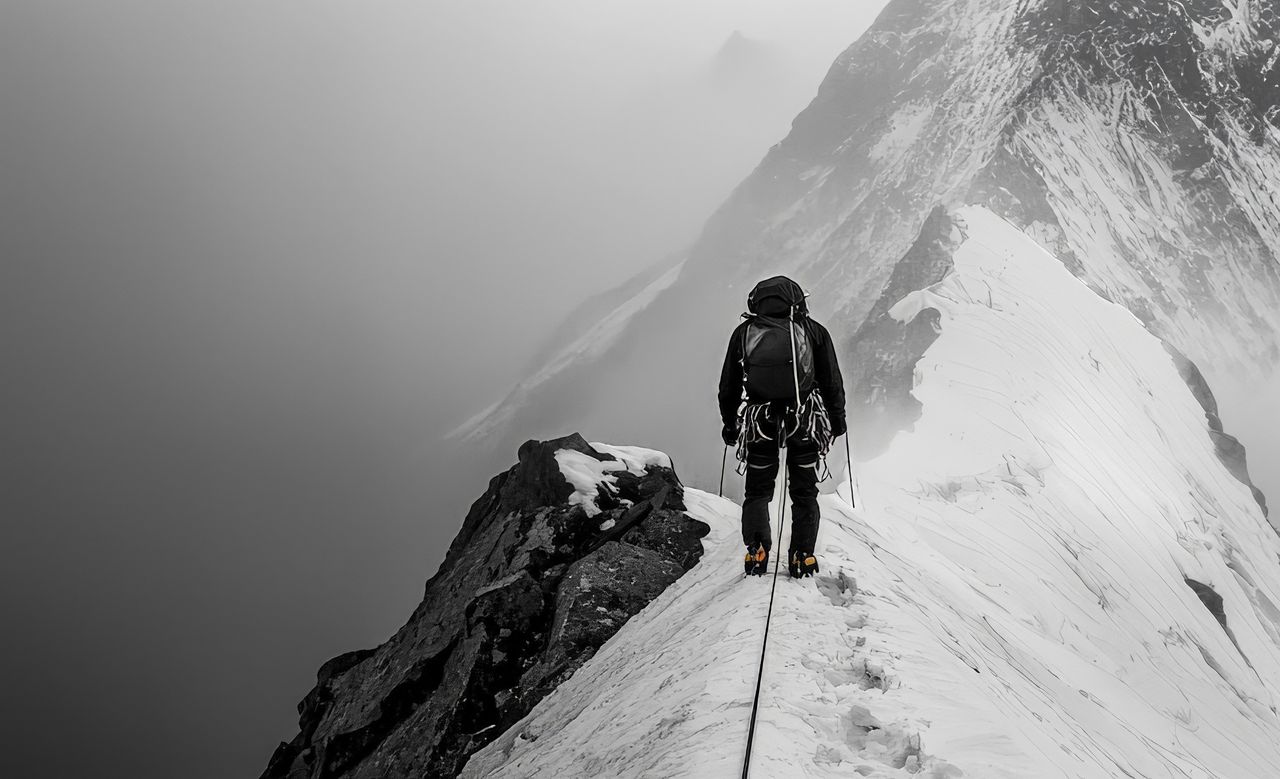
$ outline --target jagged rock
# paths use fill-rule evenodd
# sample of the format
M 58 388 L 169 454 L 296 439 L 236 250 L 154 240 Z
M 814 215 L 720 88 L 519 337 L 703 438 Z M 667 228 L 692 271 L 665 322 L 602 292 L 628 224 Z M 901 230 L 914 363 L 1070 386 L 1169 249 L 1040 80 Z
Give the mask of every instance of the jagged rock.
M 684 568 L 676 561 L 657 552 L 621 542 L 609 542 L 591 554 L 571 565 L 558 591 L 555 619 L 550 638 L 550 644 L 568 647 L 571 654 L 580 648 L 599 646 L 618 626 L 640 610 L 684 572 Z
M 1264 493 L 1252 481 L 1248 470 L 1246 450 L 1237 438 L 1225 432 L 1219 414 L 1216 398 L 1198 367 L 1175 347 L 1165 341 L 1165 349 L 1171 356 L 1182 378 L 1204 410 L 1209 427 L 1209 434 L 1214 444 L 1216 453 L 1233 477 L 1248 487 L 1263 513 L 1264 517 L 1270 517 Z
M 691 567 L 701 557 L 702 549 L 700 540 L 705 534 L 705 526 L 701 523 L 690 519 L 682 513 L 667 511 L 654 513 L 643 522 L 636 524 L 621 537 L 624 542 L 648 550 L 675 561 L 686 568 Z
M 522 690 L 548 692 L 584 662 L 623 624 L 684 573 L 685 569 L 679 562 L 656 551 L 617 541 L 611 541 L 570 566 L 558 589 L 555 616 L 544 659 L 521 679 Z
M 532 618 L 541 612 L 544 604 L 543 588 L 525 568 L 516 573 L 477 591 L 474 599 L 468 608 L 468 624 L 474 626 L 483 625 L 492 632 L 529 630 Z
M 473 504 L 439 571 L 427 584 L 424 599 L 406 624 L 382 646 L 339 656 L 321 666 L 315 687 L 299 705 L 299 734 L 279 747 L 269 762 L 263 779 L 327 779 L 331 777 L 454 776 L 469 756 L 525 714 L 585 661 L 632 616 L 698 561 L 707 527 L 683 514 L 682 488 L 672 469 L 651 466 L 642 474 L 617 470 L 613 488 L 599 492 L 601 515 L 589 519 L 581 506 L 567 503 L 574 488 L 564 479 L 554 454 L 567 448 L 600 460 L 613 460 L 576 435 L 550 441 L 529 441 L 520 447 L 518 465 L 492 479 L 484 495 Z
M 1184 581 L 1195 593 L 1206 607 L 1225 630 L 1227 625 L 1223 598 L 1210 586 L 1190 578 L 1184 577 Z

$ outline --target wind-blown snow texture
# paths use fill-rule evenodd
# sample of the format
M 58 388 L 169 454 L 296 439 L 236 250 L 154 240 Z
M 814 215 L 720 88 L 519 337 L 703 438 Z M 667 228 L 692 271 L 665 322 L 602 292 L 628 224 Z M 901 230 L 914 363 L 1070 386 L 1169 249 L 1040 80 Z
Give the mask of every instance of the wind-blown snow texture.
M 1248 491 L 1217 458 L 1202 408 L 1161 343 L 1127 310 L 1098 296 L 1026 234 L 983 207 L 968 207 L 955 214 L 960 237 L 948 278 L 901 301 L 891 315 L 908 319 L 927 306 L 941 313 L 941 333 L 916 366 L 916 392 L 924 406 L 918 425 L 862 470 L 858 510 L 847 504 L 848 484 L 822 499 L 821 574 L 813 581 L 779 581 L 753 763 L 754 776 L 1105 777 L 1270 777 L 1280 763 L 1280 564 L 1280 543 Z M 688 514 L 711 525 L 703 560 L 627 624 L 576 674 L 468 763 L 464 777 L 733 776 L 740 770 L 770 581 L 740 577 L 736 504 L 688 489 Z M 1222 596 L 1222 625 L 1186 580 L 1194 580 Z
M 893 0 L 873 27 L 836 61 L 809 107 L 709 223 L 683 263 L 593 324 L 582 322 L 582 337 L 461 431 L 503 451 L 524 438 L 576 426 L 616 440 L 659 440 L 685 467 L 685 478 L 711 479 L 714 467 L 705 453 L 717 427 L 713 393 L 726 337 L 754 281 L 786 272 L 812 292 L 811 309 L 836 334 L 851 390 L 850 416 L 864 455 L 880 451 L 889 437 L 869 432 L 888 414 L 894 431 L 912 422 L 903 383 L 876 360 L 854 360 L 852 355 L 897 349 L 874 338 L 852 344 L 853 333 L 876 334 L 882 296 L 929 235 L 930 215 L 980 203 L 1011 220 L 1056 255 L 1096 292 L 1123 305 L 1200 366 L 1212 386 L 1230 372 L 1262 378 L 1277 362 L 1277 316 L 1280 305 L 1280 30 L 1275 3 L 1215 0 Z

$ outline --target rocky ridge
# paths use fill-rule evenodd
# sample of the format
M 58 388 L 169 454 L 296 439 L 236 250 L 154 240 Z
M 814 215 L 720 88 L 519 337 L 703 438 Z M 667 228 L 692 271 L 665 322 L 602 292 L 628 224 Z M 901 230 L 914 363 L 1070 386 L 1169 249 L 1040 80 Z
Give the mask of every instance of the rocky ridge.
M 383 645 L 334 657 L 319 669 L 316 687 L 299 703 L 299 735 L 276 748 L 263 779 L 317 779 L 400 776 L 439 777 L 456 775 L 468 757 L 522 717 L 595 653 L 620 627 L 700 559 L 707 526 L 684 514 L 683 488 L 672 469 L 651 465 L 642 471 L 613 469 L 594 497 L 599 512 L 591 516 L 560 469 L 556 453 L 576 452 L 598 461 L 615 460 L 575 435 L 548 441 L 529 441 L 520 447 L 518 464 L 492 479 L 484 495 L 473 504 L 439 571 L 427 582 L 424 599 L 405 625 Z

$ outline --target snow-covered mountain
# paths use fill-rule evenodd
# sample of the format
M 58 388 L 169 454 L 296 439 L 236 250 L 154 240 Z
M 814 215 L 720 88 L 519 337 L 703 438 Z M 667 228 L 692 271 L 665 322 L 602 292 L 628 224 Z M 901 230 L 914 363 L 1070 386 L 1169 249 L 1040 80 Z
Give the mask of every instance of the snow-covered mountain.
M 981 206 L 955 213 L 960 232 L 948 278 L 902 300 L 890 314 L 905 321 L 928 306 L 940 312 L 942 332 L 916 367 L 921 420 L 859 472 L 858 509 L 850 508 L 848 482 L 822 500 L 821 572 L 814 581 L 780 581 L 766 657 L 751 775 L 763 777 L 1198 777 L 1266 779 L 1280 766 L 1280 543 L 1246 487 L 1231 475 L 1209 438 L 1206 412 L 1161 341 L 1124 307 L 1101 299 L 1024 232 Z M 770 582 L 741 576 L 736 504 L 687 489 L 687 513 L 711 527 L 702 561 L 629 622 L 564 684 L 468 762 L 464 777 L 646 776 L 738 776 L 741 772 Z
M 1276 3 L 1154 0 L 894 0 L 868 32 L 835 62 L 810 106 L 711 220 L 682 263 L 594 320 L 577 322 L 576 335 L 508 395 L 458 431 L 467 439 L 507 451 L 525 437 L 577 427 L 620 440 L 660 442 L 696 476 L 712 475 L 717 423 L 712 396 L 726 338 L 754 281 L 777 272 L 790 274 L 812 292 L 811 309 L 836 333 L 853 394 L 855 440 L 864 454 L 876 452 L 919 411 L 908 395 L 911 363 L 924 342 L 889 324 L 884 314 L 901 295 L 939 280 L 950 269 L 949 213 L 966 204 L 980 204 L 1008 219 L 1059 258 L 1098 295 L 1124 305 L 1203 370 L 1211 385 L 1231 372 L 1259 376 L 1276 363 L 1280 289 L 1280 73 L 1276 42 L 1280 35 Z
M 383 646 L 334 658 L 301 706 L 300 734 L 276 753 L 267 777 L 739 776 L 771 582 L 741 577 L 736 504 L 678 483 L 710 485 L 721 461 L 713 396 L 725 341 L 751 284 L 784 272 L 811 289 L 813 310 L 837 338 L 860 461 L 823 500 L 816 579 L 778 582 L 752 763 L 754 776 L 1271 778 L 1280 764 L 1280 546 L 1236 441 L 1222 428 L 1211 386 L 1229 373 L 1264 376 L 1280 356 L 1280 19 L 1276 4 L 1239 0 L 894 0 L 869 32 L 838 59 L 811 104 L 682 256 L 581 309 L 526 380 L 459 432 L 490 448 L 571 428 L 668 451 L 590 445 L 576 437 L 521 446 L 520 464 L 490 483 L 409 622 Z

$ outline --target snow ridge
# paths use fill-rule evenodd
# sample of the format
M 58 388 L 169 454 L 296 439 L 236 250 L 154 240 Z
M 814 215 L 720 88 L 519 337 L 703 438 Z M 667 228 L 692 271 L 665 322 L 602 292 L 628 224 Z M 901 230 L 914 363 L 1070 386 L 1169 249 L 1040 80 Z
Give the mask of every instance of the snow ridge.
M 941 333 L 917 365 L 916 392 L 925 409 L 917 425 L 861 470 L 859 509 L 848 507 L 848 482 L 822 499 L 821 573 L 814 581 L 779 581 L 753 763 L 756 776 L 997 777 L 1267 777 L 1280 762 L 1280 543 L 1245 487 L 1231 476 L 1214 452 L 1203 411 L 1158 339 L 1128 310 L 1097 295 L 1026 234 L 983 207 L 957 211 L 964 233 L 950 277 L 894 306 L 893 315 L 908 319 L 928 307 L 941 313 Z M 740 578 L 736 504 L 690 489 L 684 495 L 689 514 L 711 525 L 702 561 L 620 630 L 576 675 L 468 763 L 464 777 L 730 776 L 740 769 L 769 582 Z M 1226 631 L 1189 583 L 1193 579 L 1221 597 Z

